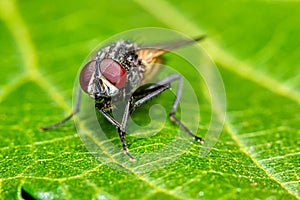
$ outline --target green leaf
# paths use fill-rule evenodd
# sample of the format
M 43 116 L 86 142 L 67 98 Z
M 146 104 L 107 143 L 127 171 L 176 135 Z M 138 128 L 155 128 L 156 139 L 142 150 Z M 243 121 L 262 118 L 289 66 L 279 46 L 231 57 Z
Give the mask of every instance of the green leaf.
M 93 1 L 84 2 L 64 1 L 17 1 L 1 0 L 0 5 L 0 57 L 0 100 L 1 104 L 0 111 L 0 199 L 20 199 L 24 192 L 37 199 L 255 199 L 300 199 L 300 68 L 299 64 L 300 42 L 300 24 L 299 20 L 300 6 L 299 1 L 224 1 L 220 2 L 198 1 Z M 69 122 L 61 127 L 47 132 L 39 132 L 39 127 L 55 122 L 71 112 L 72 98 L 72 91 L 77 71 L 88 54 L 102 41 L 117 33 L 133 28 L 155 26 L 174 29 L 191 36 L 197 36 L 204 33 L 209 37 L 202 43 L 207 52 L 217 64 L 225 84 L 227 100 L 227 116 L 223 132 L 217 143 L 206 157 L 199 158 L 199 145 L 194 143 L 179 157 L 169 165 L 149 172 L 143 172 L 115 160 L 100 162 L 88 152 L 78 136 L 73 123 Z M 128 138 L 130 151 L 149 152 L 167 143 L 176 128 L 173 123 L 166 122 L 164 134 L 155 135 L 155 140 Z M 200 107 L 207 113 L 202 115 L 198 134 L 202 135 L 207 130 L 210 118 L 210 111 L 205 101 L 200 101 Z M 109 140 L 119 146 L 117 133 L 113 129 Z M 136 113 L 136 118 L 143 119 L 146 109 Z M 184 76 L 194 78 L 193 71 L 188 70 Z M 173 100 L 165 100 L 166 96 L 160 96 L 163 102 L 168 103 Z M 172 55 L 168 55 L 168 61 L 172 62 Z

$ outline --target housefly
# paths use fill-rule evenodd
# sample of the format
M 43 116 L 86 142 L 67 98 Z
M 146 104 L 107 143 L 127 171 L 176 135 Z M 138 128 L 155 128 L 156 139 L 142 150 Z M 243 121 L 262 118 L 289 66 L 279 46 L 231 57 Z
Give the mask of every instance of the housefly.
M 153 84 L 145 84 L 153 78 L 158 71 L 162 62 L 162 57 L 165 53 L 184 46 L 192 44 L 205 38 L 204 35 L 193 40 L 186 40 L 176 41 L 158 44 L 146 45 L 140 45 L 130 41 L 120 40 L 101 49 L 84 66 L 80 73 L 79 80 L 81 88 L 79 91 L 76 107 L 73 113 L 58 123 L 48 126 L 42 128 L 42 130 L 48 130 L 60 126 L 70 119 L 75 114 L 79 112 L 81 91 L 85 91 L 91 98 L 95 99 L 95 108 L 113 125 L 117 128 L 123 151 L 132 161 L 134 158 L 129 152 L 125 140 L 126 130 L 126 126 L 129 115 L 137 108 L 147 101 L 163 92 L 171 87 L 171 82 L 178 81 L 178 86 L 175 98 L 169 116 L 171 120 L 175 122 L 189 135 L 195 140 L 200 143 L 205 142 L 202 138 L 197 136 L 190 131 L 175 115 L 181 96 L 183 83 L 181 74 L 173 74 Z M 115 108 L 114 102 L 122 102 L 126 105 L 122 107 L 122 115 L 121 120 L 117 120 L 110 111 Z

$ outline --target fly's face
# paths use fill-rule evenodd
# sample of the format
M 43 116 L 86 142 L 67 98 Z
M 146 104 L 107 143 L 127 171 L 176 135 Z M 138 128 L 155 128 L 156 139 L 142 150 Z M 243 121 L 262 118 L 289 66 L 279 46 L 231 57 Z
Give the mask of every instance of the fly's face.
M 126 82 L 126 71 L 124 67 L 116 61 L 112 59 L 108 58 L 100 60 L 98 56 L 95 59 L 87 63 L 82 70 L 80 74 L 80 84 L 82 89 L 93 98 L 110 97 L 114 96 L 118 94 L 120 89 L 123 88 Z
M 143 78 L 143 68 L 141 63 L 136 59 L 138 58 L 137 51 L 137 45 L 132 42 L 120 40 L 112 44 L 101 49 L 93 59 L 85 65 L 80 74 L 80 85 L 83 91 L 84 91 L 92 97 L 96 99 L 101 98 L 107 98 L 117 96 L 121 99 L 128 93 L 140 86 L 141 81 Z

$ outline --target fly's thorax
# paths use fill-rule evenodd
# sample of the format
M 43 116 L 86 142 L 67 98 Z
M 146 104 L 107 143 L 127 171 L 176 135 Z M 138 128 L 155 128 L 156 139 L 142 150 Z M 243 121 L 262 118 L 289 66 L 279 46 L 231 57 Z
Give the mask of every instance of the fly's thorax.
M 163 60 L 161 56 L 160 55 L 165 51 L 163 50 L 158 49 L 152 48 L 154 49 L 150 49 L 144 48 L 146 49 L 141 49 L 138 53 L 138 59 L 141 61 L 144 68 L 144 77 L 142 83 L 143 84 L 145 84 L 152 80 L 153 78 L 157 73 L 160 69 L 163 62 Z
M 152 80 L 153 78 L 158 72 L 161 68 L 163 61 L 162 57 L 158 57 L 154 59 L 153 60 L 153 61 L 149 63 L 145 62 L 143 63 L 144 67 L 144 76 L 142 84 L 145 84 Z

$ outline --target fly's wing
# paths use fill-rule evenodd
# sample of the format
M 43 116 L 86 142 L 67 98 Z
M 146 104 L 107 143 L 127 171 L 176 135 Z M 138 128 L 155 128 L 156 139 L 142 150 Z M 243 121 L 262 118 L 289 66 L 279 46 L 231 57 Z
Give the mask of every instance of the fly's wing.
M 153 58 L 158 57 L 165 53 L 181 47 L 189 45 L 202 40 L 207 36 L 201 36 L 194 39 L 189 39 L 177 41 L 174 41 L 162 43 L 147 45 L 140 45 L 139 50 L 139 51 L 142 56 L 143 54 L 142 59 L 144 58 L 146 60 L 152 57 Z M 149 56 L 145 56 L 146 53 Z
M 195 39 L 187 40 L 174 41 L 163 43 L 154 44 L 148 45 L 141 45 L 139 46 L 138 55 L 138 59 L 141 60 L 145 68 L 143 84 L 148 82 L 158 71 L 160 65 L 163 61 L 161 57 L 164 53 L 168 52 L 181 47 L 189 45 L 204 39 L 205 37 L 206 36 L 201 36 Z

